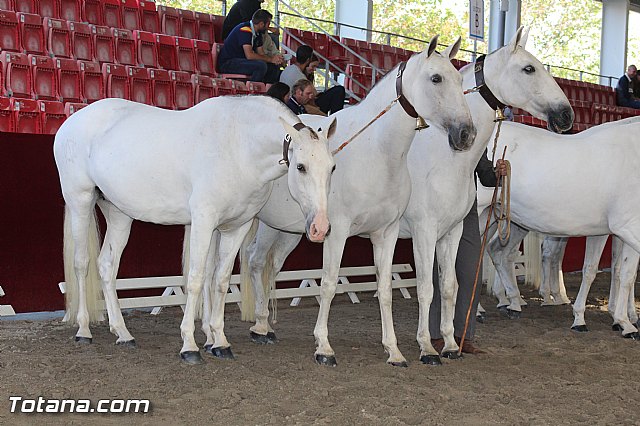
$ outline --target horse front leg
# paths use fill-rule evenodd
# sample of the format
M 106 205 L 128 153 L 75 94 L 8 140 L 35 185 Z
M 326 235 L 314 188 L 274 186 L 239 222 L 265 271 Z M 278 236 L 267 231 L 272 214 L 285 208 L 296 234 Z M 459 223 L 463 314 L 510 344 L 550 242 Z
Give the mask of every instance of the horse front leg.
M 417 333 L 417 339 L 420 349 L 420 361 L 425 364 L 430 365 L 441 365 L 440 356 L 431 343 L 430 320 L 431 306 L 433 299 L 434 292 L 433 271 L 433 265 L 435 253 L 435 242 L 437 238 L 435 229 L 432 230 L 424 220 L 419 223 L 411 223 L 411 231 L 414 259 L 416 271 L 416 291 L 419 304 L 419 317 Z
M 229 289 L 229 283 L 236 256 L 244 239 L 251 227 L 253 221 L 250 221 L 233 230 L 220 232 L 220 239 L 218 247 L 218 260 L 214 276 L 214 283 L 211 322 L 210 322 L 214 337 L 213 347 L 211 349 L 211 354 L 217 358 L 228 359 L 234 359 L 232 351 L 224 333 L 224 312 L 226 295 Z
M 107 230 L 104 242 L 98 260 L 98 268 L 101 279 L 105 302 L 109 318 L 110 331 L 118 336 L 116 344 L 136 348 L 136 342 L 126 327 L 119 303 L 116 290 L 116 279 L 122 253 L 128 241 L 133 220 L 122 212 L 112 204 L 104 200 L 100 200 L 98 204 L 106 220 Z
M 389 355 L 387 363 L 394 366 L 408 367 L 406 360 L 399 350 L 393 324 L 392 309 L 392 268 L 394 251 L 399 231 L 399 221 L 396 221 L 385 229 L 370 234 L 370 237 L 373 245 L 374 257 L 374 262 L 377 269 L 377 280 L 378 300 L 381 314 L 382 332 L 382 343 L 385 350 Z
M 588 237 L 586 246 L 584 263 L 583 264 L 581 285 L 573 306 L 574 321 L 571 328 L 572 330 L 580 332 L 587 332 L 588 330 L 584 317 L 586 306 L 587 297 L 591 286 L 596 277 L 599 261 L 603 250 L 607 240 L 607 235 L 603 238 L 599 237 Z
M 456 301 L 458 293 L 458 282 L 456 274 L 456 262 L 458 250 L 463 232 L 463 222 L 460 222 L 449 232 L 442 237 L 436 244 L 436 253 L 438 261 L 439 271 L 439 285 L 441 301 L 441 311 L 440 330 L 445 343 L 442 352 L 443 357 L 451 359 L 459 359 L 458 352 L 459 347 L 454 338 L 454 318 L 456 315 Z M 474 259 L 464 259 L 465 262 L 472 262 L 475 268 L 478 258 Z M 476 214 L 474 209 L 471 214 Z M 478 226 L 474 224 L 474 229 Z
M 333 366 L 337 365 L 335 353 L 330 344 L 328 338 L 328 320 L 331 303 L 335 295 L 340 265 L 345 243 L 348 236 L 349 225 L 340 223 L 336 218 L 332 218 L 332 233 L 324 240 L 323 255 L 323 274 L 321 282 L 320 297 L 320 306 L 316 323 L 314 330 L 314 335 L 316 343 L 315 360 L 319 365 Z

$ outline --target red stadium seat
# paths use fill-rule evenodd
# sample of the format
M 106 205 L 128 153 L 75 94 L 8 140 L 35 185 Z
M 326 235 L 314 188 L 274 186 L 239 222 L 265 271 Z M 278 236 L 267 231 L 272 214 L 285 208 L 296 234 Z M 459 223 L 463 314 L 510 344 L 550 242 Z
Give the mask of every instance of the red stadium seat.
M 160 33 L 160 24 L 158 12 L 157 12 L 155 3 L 152 1 L 139 0 L 138 2 L 140 10 L 141 18 L 141 30 L 152 33 Z
M 197 22 L 197 32 L 195 38 L 199 40 L 203 40 L 209 42 L 207 43 L 212 43 L 216 41 L 213 21 L 212 20 L 212 15 L 207 13 L 195 12 L 195 18 Z
M 235 87 L 236 94 L 241 95 L 246 95 L 250 94 L 250 91 L 245 83 L 241 81 L 233 81 L 234 89 Z
M 12 11 L 0 10 L 0 50 L 5 51 L 20 52 L 21 50 L 18 21 L 16 14 Z
M 42 23 L 42 19 L 39 15 L 22 13 L 18 13 L 17 15 L 19 23 L 21 43 L 23 52 L 30 54 L 36 54 L 40 55 L 45 54 L 45 46 L 44 29 Z
M 13 0 L 0 0 L 0 9 L 7 11 L 14 11 Z
M 34 0 L 13 0 L 13 10 L 17 12 L 21 12 L 31 14 L 38 14 Z
M 216 69 L 218 77 L 222 78 L 235 79 L 249 80 L 250 76 L 242 74 L 221 74 L 217 68 L 217 58 L 220 51 L 223 46 L 223 43 L 214 43 L 211 50 L 212 54 L 212 59 Z
M 363 98 L 367 95 L 368 91 L 367 89 L 372 86 L 372 68 L 350 64 L 348 64 L 346 69 L 345 88 L 361 98 Z M 365 87 L 364 88 L 354 82 L 355 80 Z
M 140 10 L 138 0 L 121 0 L 122 28 L 127 29 L 133 31 L 141 29 Z
M 158 68 L 158 57 L 156 48 L 155 35 L 151 33 L 143 31 L 134 31 L 134 37 L 136 41 L 137 59 L 139 65 L 151 68 Z
M 397 50 L 395 47 L 387 45 L 383 45 L 384 61 L 383 69 L 390 70 L 394 68 L 399 62 L 397 54 Z
M 105 88 L 104 79 L 101 66 L 98 62 L 84 61 L 78 61 L 81 75 L 81 83 L 83 102 L 86 103 L 91 103 L 101 99 L 105 98 Z
M 222 78 L 214 78 L 213 80 L 216 93 L 216 96 L 235 95 L 237 94 L 235 88 L 234 81 L 230 79 Z
M 19 133 L 40 134 L 41 132 L 41 118 L 37 101 L 30 99 L 12 99 L 11 103 L 14 116 L 15 127 L 15 131 Z
M 80 60 L 92 61 L 94 58 L 94 50 L 92 26 L 89 24 L 73 22 L 69 22 L 68 25 L 71 35 L 73 58 Z
M 190 73 L 196 73 L 196 60 L 195 55 L 194 40 L 187 38 L 180 37 L 176 37 L 177 56 L 178 64 L 178 69 L 181 71 L 186 71 Z
M 104 25 L 103 12 L 101 0 L 84 0 L 82 3 L 82 21 L 91 24 L 100 26 Z
M 180 36 L 189 39 L 193 39 L 197 38 L 198 34 L 197 29 L 197 22 L 196 17 L 194 12 L 190 10 L 177 9 L 179 15 L 180 21 Z
M 114 38 L 109 27 L 103 26 L 93 26 L 93 36 L 94 56 L 97 61 L 101 63 L 115 63 L 115 45 Z
M 65 107 L 62 102 L 41 100 L 37 102 L 38 110 L 40 111 L 41 131 L 42 134 L 55 134 L 65 120 L 66 118 L 65 111 Z
M 85 103 L 77 103 L 67 102 L 64 107 L 64 111 L 67 118 L 69 117 L 76 112 L 85 107 L 89 105 Z
M 59 1 L 53 0 L 40 0 L 36 3 L 37 9 L 36 13 L 43 17 L 48 17 L 58 19 L 60 18 Z
M 176 42 L 176 38 L 173 36 L 164 35 L 160 34 L 156 34 L 156 45 L 158 56 L 158 62 L 160 67 L 167 70 L 178 70 L 178 63 Z
M 197 73 L 215 77 L 216 73 L 215 69 L 215 65 L 213 61 L 213 56 L 211 50 L 210 44 L 208 42 L 201 40 L 191 40 L 195 51 L 196 60 L 196 64 Z
M 58 81 L 56 77 L 57 70 L 54 62 L 52 58 L 48 56 L 33 55 L 29 55 L 29 59 L 33 78 L 33 98 L 39 100 L 58 100 Z
M 111 31 L 114 38 L 115 46 L 115 62 L 122 65 L 130 65 L 134 66 L 137 65 L 136 44 L 132 31 L 123 29 L 117 29 L 113 28 Z
M 171 74 L 173 84 L 174 102 L 175 109 L 181 110 L 189 108 L 194 105 L 194 93 L 193 84 L 191 80 L 191 73 L 179 71 L 173 71 Z
M 369 50 L 371 53 L 371 61 L 373 65 L 377 68 L 381 70 L 385 70 L 384 55 L 383 46 L 379 44 L 375 43 L 369 43 Z
M 12 109 L 12 99 L 7 97 L 0 97 L 0 132 L 15 132 L 15 124 L 14 117 Z
M 113 98 L 130 99 L 130 88 L 129 79 L 126 68 L 122 65 L 104 63 L 106 64 L 102 64 L 102 71 L 106 87 L 105 94 L 107 98 Z
M 368 42 L 361 40 L 357 40 L 356 43 L 357 49 L 353 49 L 361 56 L 366 60 L 366 62 L 361 59 L 362 65 L 367 66 L 371 66 L 372 62 L 372 52 Z
M 103 19 L 104 25 L 113 28 L 122 28 L 123 26 L 122 21 L 121 0 L 102 0 L 103 8 Z
M 265 83 L 261 82 L 256 82 L 248 81 L 247 83 L 247 87 L 249 91 L 250 94 L 264 94 L 268 91 L 267 90 Z
M 195 104 L 199 103 L 206 99 L 214 97 L 215 95 L 214 87 L 212 78 L 204 75 L 199 75 L 195 74 L 191 76 L 194 88 Z
M 5 83 L 3 87 L 3 95 L 19 98 L 31 98 L 33 89 L 33 80 L 28 55 L 12 52 L 2 52 L 0 59 L 3 65 L 3 71 Z
M 69 21 L 77 22 L 82 20 L 82 10 L 81 5 L 79 0 L 59 0 L 59 17 L 64 20 Z
M 171 79 L 170 72 L 165 70 L 151 69 L 150 68 L 149 73 L 152 82 L 153 102 L 154 106 L 167 109 L 173 109 L 174 107 L 172 82 Z
M 358 52 L 357 40 L 349 38 L 342 37 L 341 40 L 342 44 L 347 47 L 345 47 L 345 57 L 349 59 L 347 59 L 347 63 L 355 65 L 362 65 L 362 60 L 359 58 L 352 52 L 346 49 L 347 48 L 353 51 Z
M 127 66 L 127 71 L 129 75 L 131 91 L 131 100 L 133 101 L 150 105 L 152 104 L 152 86 L 148 69 L 139 67 Z
M 47 17 L 42 21 L 45 29 L 47 53 L 52 56 L 66 58 L 71 58 L 73 54 L 71 35 L 66 21 Z
M 223 43 L 222 36 L 223 23 L 225 18 L 224 16 L 216 15 L 211 15 L 212 23 L 214 31 L 214 40 L 211 42 L 222 43 Z
M 180 35 L 180 19 L 179 15 L 178 10 L 172 7 L 164 6 L 159 6 L 158 9 L 158 16 L 159 14 L 161 32 L 166 35 L 175 36 Z
M 80 71 L 77 61 L 72 59 L 56 58 L 54 60 L 56 65 L 59 94 L 60 97 L 63 102 L 82 102 L 81 76 Z

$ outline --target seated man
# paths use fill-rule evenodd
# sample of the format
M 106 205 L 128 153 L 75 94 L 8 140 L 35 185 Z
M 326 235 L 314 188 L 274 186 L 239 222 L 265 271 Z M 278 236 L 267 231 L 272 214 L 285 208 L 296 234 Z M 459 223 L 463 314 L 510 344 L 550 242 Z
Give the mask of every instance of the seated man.
M 640 109 L 640 100 L 634 98 L 634 84 L 636 84 L 636 79 L 637 69 L 635 65 L 630 65 L 627 69 L 627 73 L 620 78 L 616 87 L 617 104 L 624 107 L 628 107 Z
M 315 97 L 316 92 L 312 83 L 305 78 L 304 78 L 297 81 L 292 88 L 290 97 L 286 104 L 296 115 L 311 113 L 311 111 L 307 111 L 305 105 L 309 104 Z
M 280 71 L 279 66 L 284 63 L 283 55 L 268 56 L 264 54 L 263 45 L 263 36 L 271 21 L 272 16 L 270 12 L 260 9 L 254 13 L 251 21 L 242 23 L 236 26 L 228 36 L 218 57 L 218 68 L 223 73 L 250 74 L 250 81 L 261 81 L 267 83 L 274 83 L 278 81 Z
M 292 87 L 299 79 L 308 79 L 313 83 L 313 74 L 319 64 L 319 60 L 315 55 L 312 48 L 306 45 L 298 46 L 296 53 L 296 63 L 287 66 L 280 76 L 280 81 Z M 318 94 L 315 99 L 315 103 L 320 110 L 326 114 L 335 112 L 343 108 L 345 97 L 345 90 L 343 86 L 337 85 L 323 92 Z
M 257 10 L 261 9 L 261 4 L 265 0 L 238 0 L 230 9 L 223 22 L 222 33 L 222 37 L 223 41 L 227 38 L 231 31 L 239 24 L 249 21 Z

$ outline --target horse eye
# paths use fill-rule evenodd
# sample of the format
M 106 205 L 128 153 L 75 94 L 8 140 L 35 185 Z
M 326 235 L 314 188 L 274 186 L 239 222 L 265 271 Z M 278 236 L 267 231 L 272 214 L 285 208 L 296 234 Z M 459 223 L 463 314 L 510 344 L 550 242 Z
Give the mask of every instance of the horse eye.
M 304 165 L 302 164 L 297 164 L 297 170 L 303 173 L 307 172 L 306 171 L 306 169 Z
M 438 83 L 442 82 L 442 78 L 441 75 L 437 74 L 436 74 L 431 77 L 431 81 L 434 83 Z
M 535 68 L 531 65 L 528 65 L 523 68 L 524 73 L 531 74 L 535 72 Z

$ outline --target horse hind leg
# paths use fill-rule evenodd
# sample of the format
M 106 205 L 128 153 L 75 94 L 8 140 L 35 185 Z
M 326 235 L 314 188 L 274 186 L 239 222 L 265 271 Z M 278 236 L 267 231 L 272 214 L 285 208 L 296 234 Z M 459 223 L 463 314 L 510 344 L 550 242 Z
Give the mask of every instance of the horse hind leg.
M 215 272 L 216 264 L 215 260 L 216 258 L 219 241 L 219 231 L 213 231 L 205 268 L 205 276 L 203 288 L 202 322 L 201 327 L 206 336 L 206 341 L 204 345 L 204 348 L 206 352 L 210 353 L 214 342 L 214 335 L 210 325 L 212 316 L 213 295 L 213 277 Z M 188 225 L 185 230 L 185 243 L 188 243 L 188 236 L 187 232 L 190 232 Z
M 640 255 L 635 249 L 625 243 L 621 253 L 620 282 L 620 287 L 617 294 L 616 307 L 614 314 L 614 329 L 621 331 L 623 336 L 635 340 L 640 340 L 640 335 L 637 328 L 629 321 L 628 302 L 631 291 L 631 287 L 636 283 L 634 283 L 637 272 L 637 267 Z
M 381 313 L 382 331 L 382 343 L 389 356 L 387 360 L 388 364 L 395 366 L 407 367 L 408 365 L 406 360 L 399 350 L 393 324 L 392 309 L 392 267 L 394 250 L 399 231 L 399 222 L 397 221 L 385 229 L 372 233 L 370 237 L 373 244 L 374 255 L 374 259 L 377 270 L 377 281 L 378 299 Z
M 582 273 L 582 279 L 579 291 L 573 305 L 573 310 L 574 320 L 571 329 L 575 331 L 584 332 L 588 331 L 584 317 L 587 299 L 590 288 L 596 276 L 600 257 L 606 243 L 607 238 L 601 239 L 593 239 L 596 237 L 588 237 Z
M 108 201 L 99 199 L 98 204 L 106 220 L 107 228 L 103 245 L 98 260 L 98 268 L 105 298 L 105 302 L 109 318 L 110 331 L 118 336 L 116 344 L 128 347 L 136 347 L 136 342 L 126 327 L 119 303 L 116 291 L 116 279 L 122 253 L 127 243 L 130 233 L 131 225 L 133 220 Z

